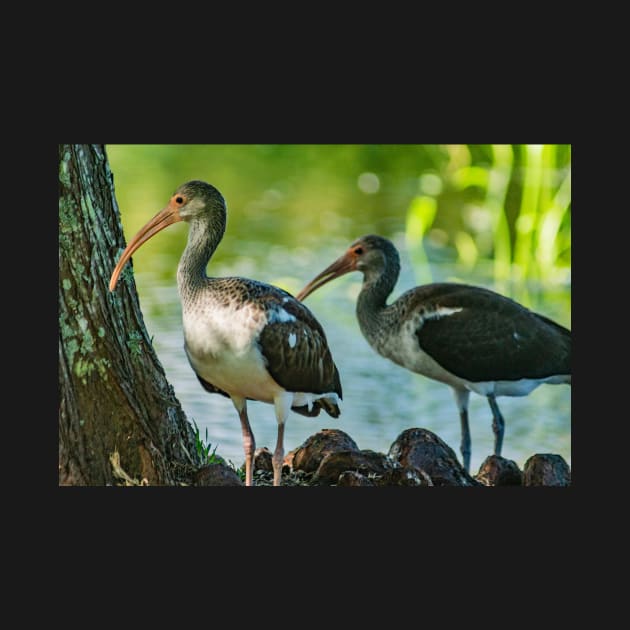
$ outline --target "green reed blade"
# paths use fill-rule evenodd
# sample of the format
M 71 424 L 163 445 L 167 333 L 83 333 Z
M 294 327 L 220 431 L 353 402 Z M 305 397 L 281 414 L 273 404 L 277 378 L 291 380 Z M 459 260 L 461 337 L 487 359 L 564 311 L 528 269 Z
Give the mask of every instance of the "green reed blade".
M 436 198 L 424 195 L 418 195 L 412 201 L 407 210 L 405 234 L 406 244 L 414 271 L 417 283 L 424 284 L 432 281 L 432 275 L 427 255 L 423 243 L 423 239 L 433 223 L 437 208 Z

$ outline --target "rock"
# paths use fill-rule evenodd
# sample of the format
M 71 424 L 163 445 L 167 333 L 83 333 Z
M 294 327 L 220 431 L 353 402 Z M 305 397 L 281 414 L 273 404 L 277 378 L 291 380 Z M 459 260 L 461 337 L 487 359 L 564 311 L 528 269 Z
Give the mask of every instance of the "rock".
M 339 475 L 336 486 L 374 486 L 375 483 L 362 474 L 356 471 L 345 471 Z
M 514 461 L 495 455 L 490 455 L 484 461 L 480 467 L 478 472 L 475 476 L 476 480 L 487 486 L 491 486 L 522 485 L 523 474 Z
M 535 454 L 528 459 L 525 463 L 523 473 L 523 485 L 528 486 L 567 486 L 571 485 L 571 473 L 568 465 L 561 455 L 553 454 Z
M 493 454 L 486 458 L 473 479 L 461 466 L 454 451 L 434 433 L 422 428 L 411 428 L 402 432 L 391 445 L 388 454 L 367 450 L 359 450 L 354 440 L 341 430 L 325 429 L 307 438 L 301 446 L 289 452 L 285 457 L 282 473 L 282 486 L 369 486 L 373 487 L 396 486 L 477 486 L 526 485 L 571 486 L 571 471 L 564 459 L 557 454 L 537 454 L 527 459 L 522 473 L 514 461 Z M 236 471 L 225 463 L 214 463 L 204 466 L 192 475 L 191 484 L 198 486 L 245 486 Z M 254 486 L 271 486 L 273 482 L 272 453 L 267 447 L 256 449 L 254 460 Z
M 293 468 L 293 460 L 296 453 L 298 449 L 297 448 L 288 452 L 285 456 L 283 462 L 283 474 L 285 471 L 290 472 Z
M 292 466 L 293 470 L 302 470 L 305 472 L 315 472 L 326 455 L 339 451 L 359 451 L 358 447 L 354 440 L 346 433 L 337 429 L 324 429 L 307 438 L 303 444 L 294 451 L 292 461 Z
M 258 471 L 269 472 L 273 473 L 273 453 L 266 447 L 262 447 L 255 450 L 254 457 L 253 468 L 254 474 Z M 291 451 L 284 457 L 282 469 L 282 474 L 286 475 L 290 474 L 292 467 L 292 459 L 295 451 Z M 245 471 L 245 466 L 243 463 L 242 470 Z
M 253 467 L 254 473 L 256 470 L 260 470 L 268 472 L 273 472 L 272 454 L 267 447 L 263 447 L 255 450 L 254 457 Z
M 193 481 L 195 486 L 244 486 L 244 483 L 233 468 L 223 463 L 214 463 L 202 467 L 195 473 Z
M 411 428 L 402 432 L 391 445 L 388 454 L 391 459 L 398 462 L 404 467 L 413 467 L 425 472 L 430 478 L 435 486 L 473 486 L 482 484 L 469 475 L 460 464 L 455 453 L 444 441 L 431 431 L 421 428 Z
M 304 471 L 290 471 L 287 465 L 283 467 L 281 482 L 281 486 L 306 486 L 311 487 L 317 485 L 312 483 L 313 473 L 304 473 Z M 273 486 L 273 472 L 258 470 L 254 473 L 253 482 L 255 487 L 269 486 L 269 487 Z
M 380 477 L 375 478 L 375 485 L 380 486 L 432 486 L 434 485 L 428 474 L 422 470 L 411 467 L 404 467 L 397 465 L 394 469 L 388 470 Z
M 390 459 L 386 455 L 370 450 L 341 450 L 339 451 L 330 452 L 324 456 L 314 476 L 314 482 L 321 484 L 336 484 L 340 475 L 344 472 L 349 471 L 354 471 L 360 473 L 365 476 L 372 475 L 383 475 L 387 470 L 391 470 L 394 466 Z

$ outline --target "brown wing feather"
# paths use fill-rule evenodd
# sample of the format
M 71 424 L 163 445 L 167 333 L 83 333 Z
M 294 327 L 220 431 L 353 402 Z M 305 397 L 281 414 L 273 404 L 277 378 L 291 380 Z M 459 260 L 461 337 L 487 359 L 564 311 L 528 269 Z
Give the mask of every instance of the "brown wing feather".
M 342 391 L 339 373 L 329 349 L 323 328 L 308 309 L 289 294 L 282 291 L 279 295 L 268 295 L 266 301 L 269 310 L 280 308 L 294 317 L 295 321 L 276 321 L 266 325 L 260 336 L 259 343 L 263 355 L 267 361 L 270 374 L 283 387 L 289 391 L 320 394 L 333 391 L 342 399 Z
M 438 307 L 462 308 L 461 312 L 437 319 L 428 319 L 416 333 L 420 346 L 441 365 L 451 372 L 474 382 L 496 380 L 516 380 L 522 378 L 544 378 L 554 374 L 571 374 L 571 332 L 548 318 L 533 312 L 512 300 L 484 288 L 445 283 L 432 285 L 409 296 L 409 304 L 411 308 L 420 303 L 426 309 Z M 496 362 L 495 356 L 499 347 L 503 357 L 509 357 L 509 361 Z
M 195 374 L 203 387 L 207 392 L 212 393 L 217 393 L 229 398 L 231 396 L 224 391 L 205 380 L 201 377 L 195 372 Z
M 214 286 L 220 286 L 218 293 L 231 303 L 243 304 L 254 300 L 265 310 L 269 321 L 261 333 L 258 341 L 260 349 L 267 363 L 267 368 L 274 380 L 288 391 L 320 394 L 334 391 L 341 400 L 342 392 L 339 374 L 329 349 L 324 331 L 309 309 L 283 289 L 257 281 L 236 277 L 212 279 Z M 341 414 L 334 399 L 322 398 L 314 402 L 310 410 L 307 406 L 293 407 L 294 411 L 307 416 L 317 416 L 323 408 L 330 416 L 337 417 Z M 206 391 L 227 396 L 226 392 L 197 376 Z M 296 321 L 281 321 L 273 315 L 281 311 L 292 315 Z

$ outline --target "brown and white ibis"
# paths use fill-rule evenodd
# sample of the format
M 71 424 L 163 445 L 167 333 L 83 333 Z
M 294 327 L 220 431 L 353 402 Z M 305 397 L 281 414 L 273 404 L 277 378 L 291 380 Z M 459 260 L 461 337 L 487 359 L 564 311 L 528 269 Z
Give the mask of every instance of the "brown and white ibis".
M 525 396 L 541 384 L 571 384 L 571 331 L 546 317 L 531 311 L 513 300 L 485 288 L 459 283 L 434 283 L 411 288 L 388 306 L 387 301 L 399 277 L 400 261 L 398 252 L 390 240 L 376 235 L 366 235 L 353 242 L 346 252 L 305 286 L 296 298 L 302 300 L 326 283 L 349 272 L 358 271 L 363 274 L 363 284 L 357 299 L 356 313 L 361 331 L 376 352 L 401 366 L 452 387 L 461 420 L 461 451 L 465 469 L 469 472 L 471 447 L 468 413 L 470 391 L 486 397 L 492 410 L 495 454 L 500 456 L 504 434 L 504 421 L 496 400 L 497 396 Z
M 308 308 L 284 290 L 258 281 L 239 277 L 214 278 L 206 276 L 206 267 L 225 232 L 227 213 L 225 199 L 215 187 L 205 182 L 195 180 L 183 184 L 175 191 L 167 205 L 134 236 L 122 254 L 111 276 L 109 287 L 113 292 L 123 267 L 136 250 L 158 232 L 176 222 L 185 221 L 189 224 L 188 241 L 177 268 L 177 282 L 182 308 L 185 351 L 194 372 L 205 390 L 231 398 L 240 418 L 245 456 L 246 486 L 253 486 L 253 462 L 255 443 L 247 412 L 247 399 L 273 404 L 278 425 L 276 446 L 273 455 L 274 485 L 280 485 L 284 454 L 283 435 L 290 409 L 305 416 L 317 416 L 322 409 L 335 418 L 340 415 L 339 404 L 342 394 L 339 374 L 328 346 L 324 330 Z

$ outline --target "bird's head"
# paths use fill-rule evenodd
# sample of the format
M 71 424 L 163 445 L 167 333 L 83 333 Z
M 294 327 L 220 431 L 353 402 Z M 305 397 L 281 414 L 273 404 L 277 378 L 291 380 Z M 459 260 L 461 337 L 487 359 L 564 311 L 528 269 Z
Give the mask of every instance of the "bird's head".
M 221 194 L 214 186 L 199 180 L 192 180 L 180 186 L 171 197 L 168 204 L 145 225 L 138 232 L 128 244 L 121 256 L 111 276 L 109 286 L 110 291 L 114 290 L 123 267 L 137 249 L 156 234 L 168 226 L 180 221 L 192 222 L 198 219 L 214 224 L 214 230 L 222 235 L 225 228 L 227 210 L 225 200 Z
M 400 269 L 398 252 L 392 243 L 388 239 L 375 235 L 366 235 L 354 241 L 344 254 L 318 275 L 302 289 L 297 296 L 297 300 L 302 300 L 322 286 L 332 280 L 353 271 L 359 271 L 363 273 L 365 282 L 369 282 L 386 274 L 392 273 L 396 278 Z
M 194 180 L 181 185 L 171 197 L 168 205 L 161 211 L 175 217 L 175 220 L 190 221 L 198 217 L 211 217 L 218 215 L 226 216 L 226 203 L 220 192 L 213 186 L 203 181 Z

